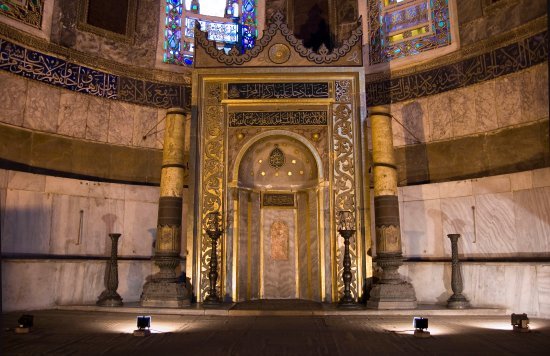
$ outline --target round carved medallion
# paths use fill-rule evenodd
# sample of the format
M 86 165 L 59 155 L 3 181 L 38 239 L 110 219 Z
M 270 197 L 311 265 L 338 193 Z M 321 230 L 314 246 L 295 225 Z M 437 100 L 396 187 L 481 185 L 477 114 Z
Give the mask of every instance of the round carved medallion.
M 277 64 L 281 64 L 286 62 L 289 60 L 290 56 L 290 51 L 289 47 L 283 44 L 275 44 L 270 47 L 268 54 L 271 61 Z

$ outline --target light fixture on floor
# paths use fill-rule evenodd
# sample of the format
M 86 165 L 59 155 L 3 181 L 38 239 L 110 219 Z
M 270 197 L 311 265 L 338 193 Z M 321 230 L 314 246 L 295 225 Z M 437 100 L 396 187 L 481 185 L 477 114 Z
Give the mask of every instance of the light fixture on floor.
M 151 316 L 138 316 L 137 319 L 137 327 L 138 329 L 133 332 L 134 337 L 135 336 L 146 336 L 150 335 L 150 334 Z
M 34 318 L 33 315 L 22 315 L 18 320 L 18 327 L 15 328 L 15 332 L 18 333 L 29 333 L 31 329 L 33 326 L 33 322 Z
M 524 313 L 522 314 L 516 314 L 512 313 L 511 316 L 511 325 L 513 326 L 513 330 L 519 332 L 528 332 L 529 330 L 529 320 L 527 316 L 528 315 Z
M 422 338 L 426 338 L 430 337 L 430 333 L 431 332 L 427 331 L 428 327 L 428 320 L 427 318 L 419 317 L 414 317 L 413 319 L 414 335 L 416 337 Z

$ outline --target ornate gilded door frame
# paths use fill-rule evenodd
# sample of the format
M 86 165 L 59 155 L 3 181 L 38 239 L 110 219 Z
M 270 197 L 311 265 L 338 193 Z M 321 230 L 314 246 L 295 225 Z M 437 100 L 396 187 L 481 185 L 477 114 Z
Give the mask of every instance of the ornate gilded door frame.
M 226 221 L 229 199 L 231 178 L 228 169 L 228 108 L 232 105 L 249 105 L 250 109 L 260 111 L 268 104 L 278 104 L 284 108 L 298 104 L 327 108 L 328 118 L 327 122 L 329 149 L 328 155 L 329 169 L 325 182 L 327 198 L 321 188 L 319 196 L 320 211 L 327 200 L 329 204 L 328 219 L 321 223 L 329 233 L 330 247 L 323 244 L 323 234 L 320 234 L 320 244 L 331 252 L 325 251 L 330 261 L 325 261 L 321 255 L 321 272 L 330 266 L 329 276 L 325 275 L 322 281 L 323 299 L 327 301 L 337 301 L 343 287 L 341 279 L 343 242 L 335 230 L 335 218 L 337 210 L 351 210 L 355 217 L 357 233 L 352 245 L 352 268 L 354 275 L 351 291 L 356 298 L 361 296 L 364 274 L 369 270 L 365 246 L 370 246 L 368 221 L 365 212 L 364 196 L 369 190 L 364 188 L 365 174 L 364 126 L 361 117 L 365 117 L 364 100 L 360 95 L 364 77 L 360 68 L 309 68 L 263 69 L 259 70 L 243 68 L 236 77 L 234 69 L 195 70 L 193 81 L 193 104 L 196 115 L 196 134 L 195 154 L 190 154 L 197 160 L 191 167 L 197 167 L 190 189 L 194 192 L 195 217 L 188 232 L 193 233 L 188 240 L 188 250 L 193 252 L 187 258 L 187 274 L 191 279 L 198 302 L 204 298 L 208 284 L 207 274 L 210 245 L 205 233 L 203 223 L 205 215 L 212 211 L 221 210 Z M 218 253 L 222 268 L 218 282 L 221 295 L 233 295 L 235 290 L 226 290 L 225 281 L 230 272 L 226 270 L 226 234 L 224 234 Z M 250 88 L 265 89 L 260 96 L 248 96 L 232 91 L 232 83 L 251 84 Z M 326 83 L 328 89 L 326 95 L 315 96 L 304 83 Z M 273 95 L 273 88 L 278 86 L 265 87 L 274 83 L 280 84 L 282 96 Z

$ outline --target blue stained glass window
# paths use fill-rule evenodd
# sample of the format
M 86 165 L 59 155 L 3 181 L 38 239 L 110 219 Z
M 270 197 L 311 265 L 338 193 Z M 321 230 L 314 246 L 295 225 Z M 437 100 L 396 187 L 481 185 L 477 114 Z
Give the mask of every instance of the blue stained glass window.
M 243 51 L 254 47 L 257 36 L 257 0 L 165 0 L 166 17 L 164 35 L 164 63 L 192 66 L 194 30 L 195 22 L 199 21 L 202 30 L 208 32 L 208 38 L 221 44 L 226 48 L 236 45 Z

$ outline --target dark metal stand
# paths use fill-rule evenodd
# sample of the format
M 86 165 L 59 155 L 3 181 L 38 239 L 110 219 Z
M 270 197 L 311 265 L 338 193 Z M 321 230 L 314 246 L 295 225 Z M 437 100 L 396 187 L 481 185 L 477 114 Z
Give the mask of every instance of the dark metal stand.
M 337 230 L 344 239 L 344 250 L 343 267 L 343 271 L 342 275 L 344 283 L 344 294 L 341 298 L 339 302 L 338 306 L 342 308 L 357 308 L 360 306 L 358 304 L 352 296 L 350 286 L 352 278 L 351 265 L 350 248 L 349 250 L 350 240 L 356 230 Z
M 222 303 L 217 293 L 216 288 L 216 283 L 218 278 L 218 274 L 217 267 L 218 269 L 217 252 L 217 242 L 222 234 L 221 230 L 216 231 L 207 231 L 209 236 L 212 241 L 212 246 L 209 266 L 210 270 L 208 275 L 210 285 L 208 295 L 203 301 L 203 305 L 212 306 L 216 306 Z
M 452 268 L 451 287 L 454 294 L 447 300 L 447 308 L 452 309 L 465 309 L 470 307 L 469 301 L 467 299 L 462 293 L 463 289 L 463 285 L 461 272 L 460 263 L 458 256 L 458 247 L 457 243 L 460 236 L 460 234 L 447 234 L 448 238 L 451 240 L 452 262 Z
M 110 261 L 107 267 L 106 272 L 105 284 L 106 290 L 104 290 L 98 298 L 97 305 L 102 306 L 115 307 L 123 305 L 122 299 L 116 291 L 118 287 L 118 264 L 117 257 L 118 240 L 122 234 L 116 233 L 110 233 L 109 235 L 112 241 Z

